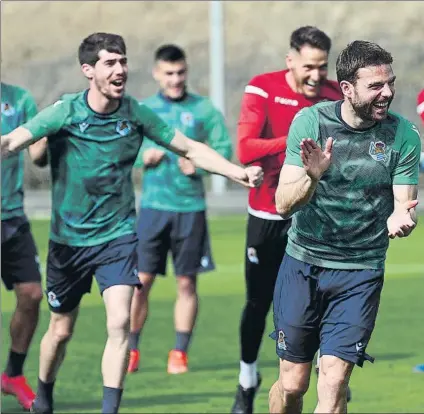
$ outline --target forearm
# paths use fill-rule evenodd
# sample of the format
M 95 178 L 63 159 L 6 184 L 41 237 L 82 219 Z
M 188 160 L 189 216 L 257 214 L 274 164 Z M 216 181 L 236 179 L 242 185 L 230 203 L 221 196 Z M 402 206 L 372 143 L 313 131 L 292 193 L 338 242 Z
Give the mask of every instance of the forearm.
M 206 145 L 202 143 L 194 141 L 191 141 L 190 146 L 185 156 L 187 158 L 199 169 L 201 169 L 213 174 L 223 175 L 237 182 L 243 182 L 237 178 L 243 175 L 243 168 L 232 163 L 224 157 Z
M 277 211 L 283 218 L 288 219 L 297 211 L 307 204 L 312 197 L 317 187 L 318 181 L 311 179 L 306 173 L 295 181 L 289 182 L 280 182 L 277 188 L 275 198 Z
M 286 150 L 286 137 L 281 137 L 277 138 L 270 138 L 266 139 L 260 138 L 241 138 L 238 143 L 237 150 L 238 158 L 242 164 L 249 164 L 259 160 L 268 156 L 275 155 L 282 152 Z
M 29 147 L 35 141 L 32 135 L 29 131 L 22 127 L 19 127 L 7 135 L 1 136 L 1 154 L 3 158 L 7 157 L 22 150 L 23 149 Z
M 41 167 L 45 167 L 48 163 L 47 139 L 46 137 L 45 137 L 39 141 L 32 145 L 28 148 L 29 154 L 33 163 L 38 166 Z

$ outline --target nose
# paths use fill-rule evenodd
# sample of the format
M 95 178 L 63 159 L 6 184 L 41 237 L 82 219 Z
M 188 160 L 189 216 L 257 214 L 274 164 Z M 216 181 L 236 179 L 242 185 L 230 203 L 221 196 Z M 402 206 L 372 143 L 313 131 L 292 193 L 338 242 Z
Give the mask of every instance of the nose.
M 313 70 L 310 73 L 310 79 L 315 82 L 318 82 L 320 79 L 320 71 L 318 68 Z
M 389 86 L 389 84 L 385 84 L 381 93 L 382 96 L 386 98 L 391 98 L 393 96 L 393 92 L 392 87 Z

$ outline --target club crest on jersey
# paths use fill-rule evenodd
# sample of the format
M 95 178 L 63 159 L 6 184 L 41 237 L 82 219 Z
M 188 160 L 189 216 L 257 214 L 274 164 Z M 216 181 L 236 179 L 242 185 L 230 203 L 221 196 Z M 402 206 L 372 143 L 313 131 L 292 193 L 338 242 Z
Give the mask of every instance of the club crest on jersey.
M 1 113 L 6 116 L 13 116 L 15 113 L 15 108 L 10 105 L 9 103 L 5 102 L 3 103 L 2 101 L 1 106 Z
M 369 149 L 369 153 L 373 159 L 377 161 L 382 162 L 386 161 L 387 158 L 386 153 L 386 144 L 381 141 L 377 141 L 379 142 L 371 142 L 370 145 Z
M 185 126 L 189 127 L 193 127 L 194 125 L 194 118 L 192 113 L 188 112 L 182 112 L 181 115 L 180 120 L 181 118 L 181 123 Z
M 125 120 L 121 120 L 117 122 L 116 130 L 120 135 L 124 136 L 128 135 L 131 131 L 131 126 L 129 122 Z

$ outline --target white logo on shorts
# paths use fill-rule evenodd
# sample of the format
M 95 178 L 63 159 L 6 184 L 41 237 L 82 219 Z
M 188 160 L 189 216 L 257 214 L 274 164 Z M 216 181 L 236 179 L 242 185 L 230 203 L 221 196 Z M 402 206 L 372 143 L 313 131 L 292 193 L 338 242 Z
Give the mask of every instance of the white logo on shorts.
M 203 268 L 207 268 L 209 264 L 209 258 L 207 256 L 203 256 L 201 259 L 201 265 Z
M 258 258 L 256 249 L 252 247 L 249 247 L 247 250 L 247 254 L 248 258 L 251 263 L 259 264 L 259 258 Z
M 364 344 L 361 342 L 356 343 L 356 349 L 357 353 L 358 353 L 362 352 L 364 348 Z
M 48 302 L 52 307 L 56 308 L 61 306 L 61 304 L 59 300 L 57 298 L 55 293 L 51 291 L 49 291 L 47 295 L 48 297 Z

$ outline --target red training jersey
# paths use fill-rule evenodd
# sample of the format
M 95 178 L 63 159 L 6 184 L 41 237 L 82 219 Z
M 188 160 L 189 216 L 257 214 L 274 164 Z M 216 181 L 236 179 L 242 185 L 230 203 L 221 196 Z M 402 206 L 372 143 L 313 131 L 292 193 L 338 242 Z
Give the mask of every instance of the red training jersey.
M 253 78 L 246 87 L 243 95 L 237 133 L 237 153 L 239 160 L 242 164 L 256 165 L 261 166 L 264 172 L 264 180 L 260 187 L 250 189 L 248 210 L 253 216 L 271 220 L 283 220 L 277 213 L 275 205 L 275 193 L 278 185 L 280 171 L 285 158 L 286 141 L 290 125 L 294 117 L 302 108 L 311 106 L 321 101 L 342 99 L 342 95 L 337 82 L 327 80 L 321 87 L 320 96 L 313 99 L 307 98 L 303 95 L 292 90 L 286 80 L 287 69 L 280 71 L 262 74 Z
M 424 89 L 418 94 L 417 99 L 417 112 L 420 117 L 424 125 Z

